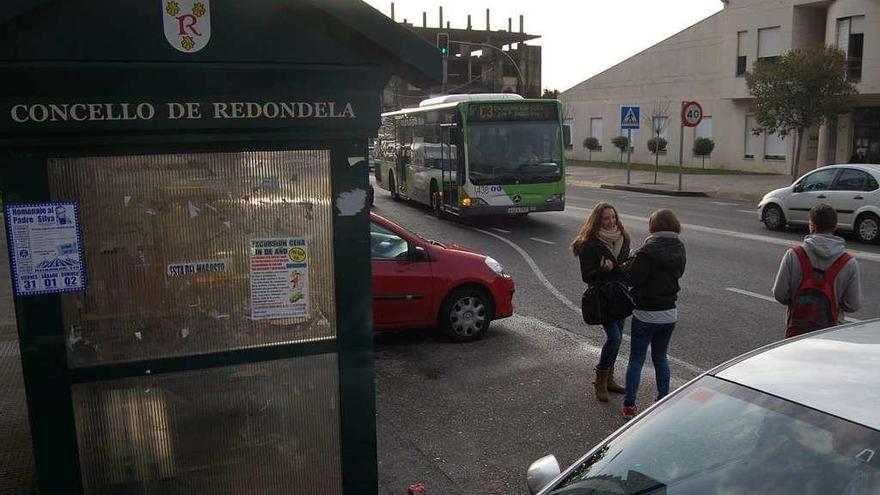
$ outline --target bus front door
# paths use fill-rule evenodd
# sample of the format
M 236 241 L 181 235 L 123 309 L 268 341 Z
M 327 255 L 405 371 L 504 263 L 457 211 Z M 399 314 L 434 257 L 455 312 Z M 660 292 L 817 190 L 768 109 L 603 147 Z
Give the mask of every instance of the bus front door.
M 459 134 L 458 129 L 450 126 L 451 127 L 444 127 L 444 132 L 441 133 L 443 142 L 441 148 L 441 179 L 442 203 L 447 209 L 452 208 L 457 208 L 458 202 L 459 179 L 458 175 L 460 168 L 458 162 L 463 157 L 460 157 L 457 135 Z

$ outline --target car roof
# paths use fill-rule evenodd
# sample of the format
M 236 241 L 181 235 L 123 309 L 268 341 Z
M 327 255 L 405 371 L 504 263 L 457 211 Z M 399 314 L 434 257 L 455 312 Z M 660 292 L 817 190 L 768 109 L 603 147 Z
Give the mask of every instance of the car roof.
M 823 167 L 819 167 L 817 170 L 823 168 L 854 168 L 872 172 L 876 174 L 880 174 L 880 164 L 862 164 L 852 163 L 850 164 L 840 164 L 828 165 Z
M 827 331 L 810 333 L 806 336 L 792 339 L 754 351 L 709 372 L 711 375 L 795 402 L 874 429 L 880 429 L 880 318 L 869 321 L 837 327 Z

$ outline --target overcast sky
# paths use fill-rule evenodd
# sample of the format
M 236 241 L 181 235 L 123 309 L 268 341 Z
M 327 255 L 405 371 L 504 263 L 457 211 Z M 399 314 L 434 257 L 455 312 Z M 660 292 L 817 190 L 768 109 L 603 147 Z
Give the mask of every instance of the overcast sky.
M 564 90 L 600 72 L 720 10 L 723 6 L 720 0 L 468 0 L 396 0 L 395 15 L 399 22 L 405 18 L 420 27 L 423 11 L 428 12 L 428 26 L 438 26 L 438 10 L 441 5 L 444 11 L 444 23 L 451 20 L 451 27 L 465 28 L 468 14 L 472 15 L 473 29 L 485 29 L 485 8 L 491 8 L 491 30 L 507 29 L 507 18 L 513 17 L 514 30 L 518 30 L 519 14 L 525 15 L 525 31 L 542 37 L 531 43 L 543 45 L 542 88 Z M 368 3 L 390 17 L 391 0 L 366 0 Z

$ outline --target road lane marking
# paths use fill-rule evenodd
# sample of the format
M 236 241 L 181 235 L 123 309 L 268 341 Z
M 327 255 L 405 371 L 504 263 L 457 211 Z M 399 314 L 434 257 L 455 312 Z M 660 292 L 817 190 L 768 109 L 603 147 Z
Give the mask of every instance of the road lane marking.
M 489 229 L 503 234 L 510 234 L 511 232 L 511 231 L 503 229 L 493 227 Z
M 541 238 L 531 237 L 530 240 L 548 245 L 555 245 L 556 243 L 554 242 L 542 239 Z
M 745 210 L 739 209 L 735 212 L 746 213 L 752 215 L 757 215 L 757 211 L 755 210 Z
M 718 206 L 739 206 L 739 204 L 738 203 L 724 202 L 712 201 L 711 203 Z
M 727 230 L 692 224 L 682 224 L 683 229 L 699 232 L 743 239 L 789 247 L 796 245 L 797 241 L 741 232 Z M 847 249 L 847 251 L 856 258 L 874 262 L 880 262 L 880 253 L 875 253 L 864 251 Z M 647 222 L 649 218 L 632 215 L 624 214 L 619 214 L 620 218 L 643 222 Z M 589 211 L 588 209 L 566 205 L 566 209 Z
M 579 196 L 567 195 L 564 197 L 568 200 L 573 200 L 591 202 L 598 202 L 598 200 L 594 198 L 581 197 Z
M 538 279 L 552 295 L 562 302 L 566 306 L 573 311 L 580 314 L 581 308 L 573 303 L 555 287 L 543 273 L 534 260 L 525 250 L 515 243 L 508 239 L 482 229 L 472 228 L 475 231 L 494 238 L 503 242 L 512 248 L 524 259 Z
M 573 303 L 550 282 L 540 269 L 535 261 L 525 250 L 515 243 L 508 239 L 488 231 L 471 227 L 472 230 L 494 238 L 506 244 L 513 249 L 524 259 L 538 279 L 550 293 L 571 310 L 580 318 L 582 318 L 581 308 Z M 703 373 L 703 369 L 679 358 L 669 355 L 669 360 L 686 369 L 695 373 Z M 629 336 L 624 334 L 622 340 L 629 341 Z
M 744 295 L 778 304 L 778 302 L 772 297 L 741 289 L 735 288 L 726 288 L 727 291 L 733 292 L 739 294 Z M 862 322 L 863 320 L 858 319 L 844 316 L 845 321 L 856 323 Z

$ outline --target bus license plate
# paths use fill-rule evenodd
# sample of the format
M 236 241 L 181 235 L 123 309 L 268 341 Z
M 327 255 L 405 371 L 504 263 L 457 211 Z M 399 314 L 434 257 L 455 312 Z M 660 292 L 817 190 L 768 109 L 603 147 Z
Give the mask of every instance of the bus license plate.
M 529 211 L 529 207 L 509 207 L 507 211 L 508 214 L 513 214 L 528 213 Z

